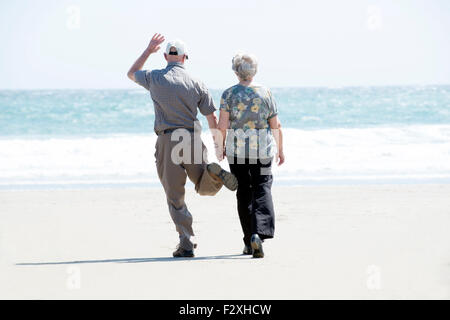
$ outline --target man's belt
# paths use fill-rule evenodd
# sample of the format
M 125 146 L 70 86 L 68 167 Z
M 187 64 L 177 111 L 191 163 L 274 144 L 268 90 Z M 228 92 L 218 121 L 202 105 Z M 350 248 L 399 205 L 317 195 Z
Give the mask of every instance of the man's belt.
M 166 129 L 161 131 L 156 135 L 160 135 L 172 133 L 176 130 L 181 129 L 182 129 L 186 130 L 192 133 L 194 133 L 194 129 L 192 128 L 186 128 L 178 127 L 180 128 L 176 128 Z

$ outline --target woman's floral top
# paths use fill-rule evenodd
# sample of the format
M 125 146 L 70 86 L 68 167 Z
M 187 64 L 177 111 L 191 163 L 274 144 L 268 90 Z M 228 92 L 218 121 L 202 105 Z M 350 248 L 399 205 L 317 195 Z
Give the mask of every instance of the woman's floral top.
M 221 98 L 220 109 L 229 112 L 230 126 L 227 133 L 226 148 L 226 156 L 231 157 L 258 159 L 270 158 L 274 156 L 276 152 L 276 144 L 269 125 L 268 120 L 277 115 L 277 109 L 276 104 L 270 90 L 262 86 L 254 85 L 248 87 L 238 84 L 224 91 Z

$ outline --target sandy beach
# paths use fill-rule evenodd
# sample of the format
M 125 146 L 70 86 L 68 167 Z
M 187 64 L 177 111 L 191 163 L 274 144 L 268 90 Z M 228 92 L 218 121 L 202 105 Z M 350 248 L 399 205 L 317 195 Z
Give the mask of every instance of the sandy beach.
M 193 215 L 198 247 L 195 259 L 174 259 L 170 256 L 179 239 L 167 210 L 163 191 L 158 188 L 136 189 L 33 191 L 0 191 L 0 298 L 51 299 L 95 299 L 99 298 L 150 299 L 377 299 L 450 299 L 450 185 L 423 185 L 304 186 L 298 187 L 273 187 L 276 215 L 276 238 L 265 242 L 265 259 L 255 259 L 242 255 L 242 237 L 233 193 L 223 189 L 216 198 L 199 197 L 190 187 L 185 198 Z

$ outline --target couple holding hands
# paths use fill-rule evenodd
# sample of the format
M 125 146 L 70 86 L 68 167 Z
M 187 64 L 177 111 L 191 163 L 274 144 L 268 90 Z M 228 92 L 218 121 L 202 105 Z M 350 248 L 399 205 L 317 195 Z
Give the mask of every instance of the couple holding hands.
M 180 238 L 180 242 L 173 257 L 193 257 L 196 246 L 190 239 L 194 235 L 192 224 L 193 219 L 184 201 L 186 177 L 195 184 L 195 190 L 201 195 L 216 195 L 223 185 L 232 191 L 236 191 L 238 212 L 244 236 L 244 247 L 243 254 L 249 254 L 256 258 L 264 258 L 263 241 L 274 236 L 274 225 L 275 219 L 271 188 L 273 179 L 271 169 L 273 159 L 280 165 L 284 162 L 282 134 L 275 101 L 269 89 L 253 82 L 258 66 L 255 56 L 248 54 L 237 54 L 232 61 L 232 68 L 238 79 L 238 83 L 223 92 L 220 104 L 220 115 L 218 121 L 215 113 L 216 109 L 211 96 L 203 83 L 191 77 L 185 69 L 185 63 L 188 58 L 186 46 L 181 40 L 168 41 L 164 54 L 167 64 L 166 68 L 159 70 L 141 70 L 151 54 L 156 53 L 165 39 L 161 34 L 155 34 L 147 47 L 128 72 L 128 77 L 149 91 L 154 105 L 155 122 L 154 127 L 157 138 L 155 153 L 157 172 L 166 194 L 170 214 Z M 200 137 L 201 129 L 197 118 L 198 110 L 206 118 L 214 140 L 216 155 L 219 161 L 227 158 L 231 172 L 224 170 L 218 163 L 208 163 L 206 148 Z

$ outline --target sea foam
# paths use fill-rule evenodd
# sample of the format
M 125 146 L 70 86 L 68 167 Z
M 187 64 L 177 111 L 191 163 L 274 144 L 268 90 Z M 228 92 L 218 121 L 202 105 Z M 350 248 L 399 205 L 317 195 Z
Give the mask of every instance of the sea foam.
M 426 181 L 435 182 L 450 181 L 450 125 L 412 125 L 414 126 L 340 129 L 305 130 L 288 128 L 283 131 L 286 162 L 281 167 L 274 164 L 273 169 L 275 184 L 394 183 L 405 183 L 417 181 Z M 0 139 L 0 189 L 22 188 L 96 186 L 159 186 L 154 157 L 156 134 L 130 135 L 125 134 L 94 137 L 43 138 L 39 139 L 18 137 L 16 138 Z M 206 131 L 201 134 L 208 149 L 210 161 L 217 161 L 214 153 L 211 135 Z M 226 160 L 220 163 L 225 168 L 229 168 Z

